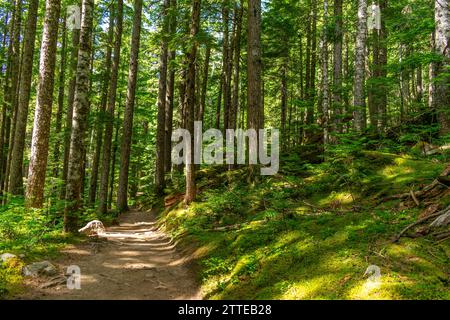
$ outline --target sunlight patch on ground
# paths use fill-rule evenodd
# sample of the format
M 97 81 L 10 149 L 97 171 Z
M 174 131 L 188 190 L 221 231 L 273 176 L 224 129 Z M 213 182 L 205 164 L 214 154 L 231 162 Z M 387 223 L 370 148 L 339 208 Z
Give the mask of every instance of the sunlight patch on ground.
M 336 192 L 332 191 L 327 197 L 322 199 L 318 201 L 318 204 L 323 206 L 333 204 L 350 204 L 353 202 L 353 198 L 351 193 L 347 192 Z
M 275 299 L 292 299 L 296 300 L 317 298 L 317 293 L 324 290 L 324 286 L 328 284 L 333 281 L 334 277 L 330 275 L 325 275 L 321 276 L 318 276 L 311 279 L 293 284 L 286 288 L 284 292 Z
M 349 293 L 349 299 L 368 300 L 380 300 L 393 299 L 389 291 L 384 288 L 384 283 L 385 279 L 383 276 L 378 280 L 373 280 L 367 279 L 359 281 L 356 286 L 351 289 Z

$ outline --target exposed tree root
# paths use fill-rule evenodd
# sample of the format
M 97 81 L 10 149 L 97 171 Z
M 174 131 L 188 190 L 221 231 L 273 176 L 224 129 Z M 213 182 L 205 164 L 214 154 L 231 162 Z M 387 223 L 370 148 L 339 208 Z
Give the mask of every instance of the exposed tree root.
M 407 231 L 432 219 L 434 219 L 429 225 L 421 227 L 419 231 L 412 235 L 407 235 L 410 237 L 415 238 L 430 234 L 432 230 L 448 226 L 450 223 L 450 206 L 444 209 L 439 211 L 440 206 L 439 201 L 444 197 L 450 194 L 450 189 L 448 181 L 450 181 L 448 177 L 450 173 L 450 165 L 447 166 L 444 171 L 430 184 L 426 186 L 422 190 L 416 191 L 410 190 L 410 192 L 391 196 L 381 199 L 379 203 L 391 200 L 399 199 L 404 201 L 399 205 L 403 208 L 409 208 L 414 206 L 418 207 L 422 205 L 426 207 L 417 221 L 404 228 L 393 240 L 393 242 L 397 242 L 402 236 L 406 236 Z M 449 232 L 448 230 L 444 231 L 432 233 L 435 238 L 439 240 L 448 238 Z
M 428 229 L 446 226 L 450 223 L 450 206 L 447 207 L 447 208 L 443 210 L 427 216 L 420 219 L 404 228 L 394 239 L 393 242 L 398 242 L 399 239 L 409 230 L 414 227 L 423 223 L 424 222 L 429 220 L 433 218 L 437 218 L 429 225 Z M 426 234 L 430 232 L 426 229 L 422 231 Z
M 447 165 L 444 171 L 430 184 L 426 186 L 421 190 L 417 191 L 412 191 L 405 193 L 394 195 L 388 196 L 383 198 L 378 201 L 378 204 L 388 201 L 395 200 L 405 200 L 404 206 L 409 207 L 407 202 L 412 200 L 413 204 L 419 206 L 421 200 L 426 203 L 435 202 L 434 200 L 442 197 L 447 194 L 450 190 L 450 178 L 448 177 L 450 173 L 450 165 Z

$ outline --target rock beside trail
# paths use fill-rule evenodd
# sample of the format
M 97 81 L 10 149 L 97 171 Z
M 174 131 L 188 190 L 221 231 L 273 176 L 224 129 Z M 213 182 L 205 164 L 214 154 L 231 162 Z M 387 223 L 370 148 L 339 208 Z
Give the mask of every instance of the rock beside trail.
M 36 276 L 41 275 L 52 276 L 57 274 L 58 272 L 56 267 L 48 261 L 41 261 L 43 262 L 39 262 L 33 263 L 24 267 L 22 271 L 24 276 Z
M 5 253 L 0 256 L 0 259 L 2 263 L 3 263 L 10 259 L 17 258 L 17 256 L 13 254 L 9 253 Z

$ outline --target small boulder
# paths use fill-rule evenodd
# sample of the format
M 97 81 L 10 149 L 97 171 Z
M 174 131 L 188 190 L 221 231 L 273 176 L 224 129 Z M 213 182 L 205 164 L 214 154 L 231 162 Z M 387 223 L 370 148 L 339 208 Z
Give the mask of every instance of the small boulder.
M 51 276 L 56 275 L 58 271 L 56 267 L 48 261 L 41 261 L 43 262 L 38 262 L 28 265 L 23 268 L 23 274 L 26 276 L 36 276 L 40 275 Z
M 0 256 L 0 259 L 2 263 L 3 263 L 10 259 L 17 258 L 17 256 L 13 254 L 9 253 L 5 253 Z
M 79 232 L 89 236 L 96 236 L 96 235 L 105 233 L 105 228 L 102 222 L 98 220 L 94 220 L 90 222 L 86 225 L 86 226 L 78 230 Z

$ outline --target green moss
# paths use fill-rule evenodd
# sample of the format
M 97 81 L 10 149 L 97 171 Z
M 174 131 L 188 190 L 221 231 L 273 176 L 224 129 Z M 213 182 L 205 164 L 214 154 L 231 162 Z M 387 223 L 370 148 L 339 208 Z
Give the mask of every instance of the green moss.
M 21 271 L 24 264 L 18 259 L 14 258 L 10 259 L 3 263 L 0 262 L 0 299 L 6 299 L 22 291 L 22 275 Z
M 188 208 L 178 207 L 163 214 L 160 221 L 175 236 L 189 234 L 184 243 L 196 243 L 203 291 L 206 298 L 213 299 L 449 299 L 449 251 L 448 242 L 435 243 L 426 238 L 414 239 L 404 239 L 398 244 L 391 244 L 391 238 L 405 226 L 415 220 L 421 210 L 407 210 L 398 212 L 392 203 L 377 208 L 373 199 L 381 193 L 390 194 L 409 189 L 412 185 L 430 182 L 442 171 L 444 164 L 374 152 L 365 152 L 349 161 L 343 158 L 342 163 L 352 164 L 341 171 L 337 170 L 339 165 L 322 164 L 307 167 L 308 176 L 302 178 L 287 176 L 268 177 L 255 186 L 248 186 L 238 183 L 239 177 L 230 178 L 229 184 L 201 194 L 199 202 Z M 364 277 L 367 267 L 373 264 L 381 268 L 381 281 L 373 282 Z M 238 230 L 211 231 L 211 228 L 233 223 L 244 223 Z M 357 180 L 357 187 L 338 179 L 344 174 L 349 181 Z M 214 179 L 204 172 L 204 179 Z M 232 200 L 234 195 L 238 195 L 239 201 Z M 317 210 L 304 203 L 316 205 Z M 256 220 L 261 222 L 249 223 Z

